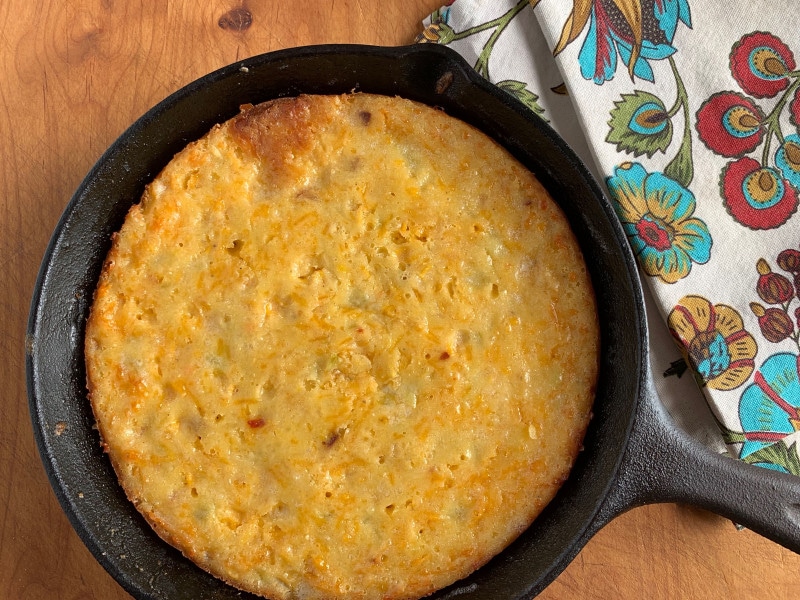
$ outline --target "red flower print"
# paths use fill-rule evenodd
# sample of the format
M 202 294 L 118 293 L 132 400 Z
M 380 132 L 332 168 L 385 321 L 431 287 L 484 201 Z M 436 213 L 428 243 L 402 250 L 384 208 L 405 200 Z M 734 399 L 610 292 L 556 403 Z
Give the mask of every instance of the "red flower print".
M 795 61 L 791 50 L 778 38 L 768 33 L 762 32 L 755 32 L 744 36 L 733 46 L 730 56 L 730 68 L 733 76 L 744 91 L 758 98 L 773 97 L 789 85 L 787 74 L 795 69 Z
M 796 127 L 800 128 L 800 87 L 795 92 L 792 100 L 789 106 L 790 111 L 789 118 L 790 122 Z
M 777 260 L 778 266 L 782 269 L 796 275 L 796 274 L 800 273 L 800 251 L 793 249 L 785 249 L 778 255 Z
M 750 307 L 752 311 L 757 318 L 763 336 L 769 341 L 773 343 L 778 343 L 790 337 L 794 330 L 794 325 L 786 312 L 779 308 L 765 308 L 761 305 L 757 303 L 751 303 Z
M 672 241 L 669 229 L 665 224 L 650 218 L 644 217 L 634 225 L 637 235 L 658 251 L 663 252 L 672 247 Z
M 761 143 L 764 132 L 762 126 L 764 115 L 758 106 L 751 100 L 737 93 L 725 91 L 712 95 L 697 112 L 697 129 L 700 139 L 714 152 L 726 157 L 739 157 L 754 150 Z
M 773 272 L 766 260 L 762 258 L 757 261 L 757 269 L 759 276 L 757 283 L 756 290 L 761 299 L 769 304 L 783 304 L 790 301 L 793 297 L 795 292 L 792 282 L 784 276 L 778 273 Z
M 723 200 L 726 208 L 736 221 L 752 229 L 771 229 L 782 225 L 796 211 L 798 204 L 797 192 L 775 169 L 761 166 L 759 162 L 749 157 L 745 157 L 728 164 L 723 170 L 721 183 Z

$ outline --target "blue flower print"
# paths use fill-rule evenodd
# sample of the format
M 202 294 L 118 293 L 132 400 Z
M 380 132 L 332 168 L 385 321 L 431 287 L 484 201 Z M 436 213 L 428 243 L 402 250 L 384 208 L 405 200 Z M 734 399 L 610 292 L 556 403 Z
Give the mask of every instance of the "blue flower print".
M 641 164 L 627 162 L 617 167 L 612 177 L 607 178 L 606 182 L 616 211 L 621 221 L 632 248 L 645 273 L 668 283 L 674 283 L 688 275 L 693 263 L 704 264 L 710 259 L 712 240 L 705 222 L 693 216 L 696 202 L 693 193 L 660 172 L 648 173 Z
M 739 414 L 745 437 L 740 453 L 740 458 L 744 459 L 751 454 L 773 444 L 800 429 L 800 381 L 798 377 L 798 355 L 791 353 L 777 353 L 769 357 L 756 372 L 751 383 L 742 393 L 739 403 Z
M 577 38 L 588 22 L 589 27 L 578 57 L 582 76 L 599 84 L 612 79 L 617 67 L 618 57 L 627 67 L 631 77 L 654 81 L 654 74 L 648 61 L 666 59 L 677 50 L 671 45 L 679 22 L 692 27 L 688 0 L 655 0 L 649 3 L 638 0 L 573 0 L 573 10 L 563 29 L 561 37 L 555 49 L 556 54 Z

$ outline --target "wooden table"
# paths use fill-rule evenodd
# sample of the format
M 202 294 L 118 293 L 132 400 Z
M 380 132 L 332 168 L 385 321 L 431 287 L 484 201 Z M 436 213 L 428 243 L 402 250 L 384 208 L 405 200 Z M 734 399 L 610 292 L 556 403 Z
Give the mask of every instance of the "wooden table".
M 132 2 L 128 0 L 41 0 L 3 0 L 0 4 L 0 284 L 0 381 L 3 388 L 0 400 L 0 600 L 122 599 L 128 596 L 90 555 L 70 526 L 53 495 L 35 447 L 27 406 L 24 371 L 25 328 L 30 298 L 40 260 L 56 222 L 75 188 L 106 147 L 144 111 L 176 89 L 216 68 L 248 56 L 282 48 L 315 43 L 342 42 L 400 45 L 412 41 L 422 21 L 442 0 L 309 0 Z M 664 505 L 636 509 L 617 519 L 598 534 L 540 598 L 654 599 L 743 597 L 800 598 L 800 557 L 748 531 L 737 531 L 728 520 L 689 507 Z

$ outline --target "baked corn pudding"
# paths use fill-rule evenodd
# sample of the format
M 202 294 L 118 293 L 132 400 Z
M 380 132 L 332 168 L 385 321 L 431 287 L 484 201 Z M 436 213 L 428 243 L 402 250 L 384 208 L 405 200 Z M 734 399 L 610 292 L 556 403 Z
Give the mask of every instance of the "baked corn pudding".
M 568 476 L 590 418 L 597 372 L 599 334 L 593 293 L 582 256 L 566 219 L 540 183 L 505 150 L 476 129 L 433 108 L 403 99 L 356 93 L 340 96 L 299 96 L 250 106 L 181 151 L 145 189 L 141 202 L 131 208 L 105 262 L 87 325 L 85 350 L 89 395 L 103 443 L 125 492 L 157 533 L 199 566 L 236 587 L 273 599 L 401 599 L 422 597 L 469 574 L 507 546 L 535 519 Z

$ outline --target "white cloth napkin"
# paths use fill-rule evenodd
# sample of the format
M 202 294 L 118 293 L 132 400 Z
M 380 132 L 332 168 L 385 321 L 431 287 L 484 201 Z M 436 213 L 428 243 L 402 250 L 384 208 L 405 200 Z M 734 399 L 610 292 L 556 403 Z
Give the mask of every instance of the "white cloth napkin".
M 638 261 L 645 286 L 651 338 L 651 361 L 661 399 L 680 426 L 715 451 L 727 451 L 747 462 L 800 475 L 798 444 L 800 425 L 800 224 L 800 75 L 793 52 L 800 52 L 800 13 L 791 1 L 734 0 L 722 3 L 676 0 L 457 0 L 431 14 L 418 41 L 445 44 L 459 52 L 480 74 L 526 103 L 552 125 L 605 185 Z

